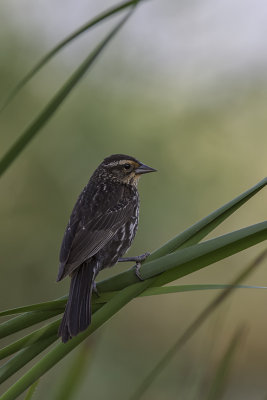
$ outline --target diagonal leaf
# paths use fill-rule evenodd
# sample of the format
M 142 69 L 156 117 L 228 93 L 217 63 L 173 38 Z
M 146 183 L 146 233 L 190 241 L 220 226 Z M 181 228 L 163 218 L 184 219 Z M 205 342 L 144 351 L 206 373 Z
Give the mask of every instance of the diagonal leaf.
M 267 239 L 267 221 L 265 221 L 227 234 L 189 247 L 178 250 L 172 253 L 157 259 L 143 264 L 140 270 L 141 278 L 146 279 L 158 275 L 155 281 L 153 281 L 155 286 L 161 286 L 165 284 L 203 268 L 213 263 L 221 260 L 232 255 L 261 242 Z M 98 283 L 97 287 L 100 292 L 105 291 L 119 290 L 124 287 L 138 281 L 133 268 L 108 279 L 102 281 Z
M 24 400 L 30 400 L 32 399 L 37 386 L 39 382 L 39 380 L 38 380 L 32 384 L 28 391 L 26 396 Z
M 112 30 L 100 43 L 88 56 L 61 88 L 43 110 L 24 132 L 7 152 L 0 161 L 0 176 L 1 176 L 39 131 L 49 120 L 71 91 L 81 79 L 106 46 L 124 24 L 128 19 L 132 13 L 134 8 L 112 29 Z
M 25 365 L 49 346 L 58 338 L 57 334 L 33 344 L 30 346 L 23 349 L 16 355 L 5 363 L 5 364 L 1 366 L 0 371 L 0 384 L 2 383 L 15 373 L 21 368 Z
M 33 332 L 14 342 L 9 345 L 6 346 L 0 350 L 0 360 L 15 353 L 23 348 L 24 348 L 38 341 L 49 338 L 57 333 L 60 322 L 60 320 L 57 320 L 39 329 L 38 329 Z
M 22 393 L 38 379 L 50 369 L 99 327 L 102 325 L 117 312 L 151 284 L 151 280 L 147 280 L 130 286 L 121 291 L 110 301 L 94 314 L 91 324 L 88 329 L 66 343 L 60 343 L 47 354 L 39 361 L 23 376 L 4 393 L 0 398 L 0 400 L 13 400 Z M 38 345 L 38 342 L 33 346 Z
M 161 247 L 154 252 L 147 258 L 147 262 L 157 258 L 161 257 L 174 251 L 180 248 L 187 247 L 197 243 L 201 240 L 231 215 L 264 187 L 267 185 L 267 177 L 258 183 L 254 186 L 237 197 L 218 209 L 213 212 L 204 218 L 181 233 Z
M 16 314 L 20 314 L 25 312 L 34 311 L 50 311 L 55 310 L 61 312 L 65 309 L 64 308 L 65 304 L 66 304 L 67 296 L 65 296 L 59 299 L 47 302 L 39 303 L 21 307 L 5 310 L 1 312 L 0 313 L 0 317 L 5 316 Z
M 177 293 L 181 293 L 195 291 L 203 291 L 212 290 L 225 289 L 231 285 L 225 284 L 190 284 L 188 285 L 178 285 L 150 287 L 140 294 L 138 297 L 142 297 L 158 295 L 167 294 Z M 102 293 L 99 297 L 95 297 L 94 304 L 102 304 L 107 302 L 112 299 L 113 296 L 119 292 L 117 291 L 113 291 L 109 292 Z M 243 285 L 237 285 L 234 289 L 267 289 L 267 286 Z
M 244 327 L 238 329 L 233 336 L 229 343 L 224 355 L 223 356 L 215 373 L 207 398 L 207 400 L 218 400 L 222 398 L 225 389 L 226 383 L 227 378 L 229 374 L 231 365 L 234 357 L 240 344 L 240 342 L 244 335 L 245 332 Z
M 27 312 L 11 319 L 1 324 L 0 325 L 0 338 L 3 338 L 14 333 L 34 325 L 39 322 L 49 319 L 52 317 L 62 313 L 64 309 L 56 309 L 52 311 L 37 311 Z M 97 310 L 102 307 L 102 304 L 93 304 L 93 314 Z
M 142 293 L 138 296 L 141 297 L 159 295 L 165 294 L 182 293 L 184 292 L 199 291 L 213 290 L 224 289 L 232 287 L 234 289 L 267 289 L 267 286 L 263 286 L 241 285 L 237 285 L 233 287 L 231 286 L 233 285 L 225 284 L 197 284 L 193 285 L 176 285 L 160 287 L 152 287 L 147 289 Z
M 169 266 L 164 265 L 165 272 L 155 280 L 155 285 L 160 286 L 196 271 L 206 266 L 221 260 L 237 253 L 263 241 L 267 240 L 267 221 L 244 228 L 205 242 L 179 250 L 176 252 L 164 257 L 165 258 L 175 255 L 179 260 L 176 264 L 176 268 L 172 268 L 170 262 Z M 150 275 L 149 271 L 146 271 L 144 279 L 147 274 Z M 153 268 L 157 269 L 156 264 Z
M 31 312 L 20 315 L 5 322 L 0 325 L 0 338 L 3 338 L 14 333 L 33 325 L 37 323 L 50 318 L 58 314 L 60 312 L 56 311 L 42 311 L 38 312 Z
M 203 324 L 208 318 L 227 297 L 233 292 L 233 287 L 239 284 L 251 274 L 264 260 L 267 256 L 267 250 L 265 250 L 243 271 L 239 274 L 237 278 L 233 280 L 232 284 L 221 293 L 217 295 L 213 301 L 201 312 L 189 326 L 174 344 L 165 354 L 157 364 L 143 380 L 134 393 L 130 398 L 130 400 L 139 400 L 163 370 L 167 366 L 174 356 L 193 335 Z
M 21 90 L 36 74 L 39 70 L 55 56 L 58 52 L 75 39 L 80 35 L 104 20 L 122 11 L 127 8 L 136 4 L 143 0 L 133 0 L 124 2 L 100 14 L 94 18 L 83 25 L 60 42 L 41 59 L 25 76 L 16 86 L 10 93 L 1 108 L 0 113 L 2 112 L 13 99 Z
M 79 388 L 81 380 L 84 374 L 88 364 L 88 359 L 92 358 L 92 351 L 91 347 L 86 340 L 79 350 L 76 356 L 72 362 L 62 383 L 60 384 L 59 389 L 53 400 L 68 400 L 75 399 L 75 393 Z

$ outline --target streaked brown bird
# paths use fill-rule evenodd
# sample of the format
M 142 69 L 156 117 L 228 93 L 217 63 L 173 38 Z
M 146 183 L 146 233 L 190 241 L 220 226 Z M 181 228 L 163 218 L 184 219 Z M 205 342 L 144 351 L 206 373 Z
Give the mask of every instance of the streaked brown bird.
M 58 333 L 62 338 L 62 342 L 66 342 L 88 327 L 91 321 L 91 298 L 95 285 L 95 278 L 99 271 L 107 267 L 111 267 L 119 261 L 135 261 L 137 277 L 140 263 L 147 257 L 148 253 L 135 257 L 121 258 L 129 248 L 135 236 L 138 225 L 139 213 L 139 196 L 137 188 L 138 181 L 141 175 L 156 170 L 140 162 L 133 157 L 121 154 L 116 154 L 106 158 L 95 171 L 80 195 L 72 211 L 63 239 L 60 252 L 60 263 L 57 281 L 63 280 L 68 274 L 71 278 L 69 297 Z

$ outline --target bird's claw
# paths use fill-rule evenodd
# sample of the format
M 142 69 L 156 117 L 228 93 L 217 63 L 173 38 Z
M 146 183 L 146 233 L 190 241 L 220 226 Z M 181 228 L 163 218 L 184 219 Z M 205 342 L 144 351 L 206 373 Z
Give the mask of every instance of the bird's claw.
M 137 257 L 137 261 L 135 267 L 134 266 L 135 270 L 135 272 L 136 276 L 140 279 L 139 280 L 143 281 L 144 280 L 141 275 L 140 273 L 141 263 L 142 262 L 146 260 L 146 258 L 151 254 L 148 252 L 145 253 Z
M 140 261 L 139 263 L 138 261 L 134 267 L 136 276 L 140 279 L 139 280 L 143 281 L 144 280 L 141 276 L 140 271 L 141 265 Z
M 140 263 L 146 260 L 146 259 L 150 254 L 149 252 L 145 252 L 145 253 L 141 255 L 136 257 L 136 262 L 139 263 Z

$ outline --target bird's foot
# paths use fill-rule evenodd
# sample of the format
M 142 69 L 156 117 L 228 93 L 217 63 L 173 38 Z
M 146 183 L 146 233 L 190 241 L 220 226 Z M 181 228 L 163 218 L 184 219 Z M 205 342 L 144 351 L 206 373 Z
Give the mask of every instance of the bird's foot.
M 137 258 L 135 268 L 135 272 L 136 276 L 140 279 L 139 280 L 143 281 L 145 280 L 141 277 L 140 270 L 142 264 L 141 263 L 146 260 L 146 259 L 150 254 L 151 253 L 147 252 L 141 255 L 136 257 Z
M 135 271 L 135 275 L 139 278 L 139 280 L 143 281 L 144 280 L 141 276 L 140 271 L 141 265 L 140 261 L 139 263 L 138 261 L 134 267 Z
M 150 254 L 149 252 L 145 252 L 145 253 L 141 255 L 136 257 L 137 259 L 136 261 L 140 263 L 146 260 L 150 255 Z
M 136 276 L 142 281 L 144 280 L 141 276 L 140 272 L 141 264 L 142 262 L 146 260 L 146 259 L 150 254 L 151 253 L 147 252 L 143 254 L 138 256 L 133 257 L 119 258 L 118 262 L 127 262 L 132 261 L 136 262 L 136 265 L 134 267 Z

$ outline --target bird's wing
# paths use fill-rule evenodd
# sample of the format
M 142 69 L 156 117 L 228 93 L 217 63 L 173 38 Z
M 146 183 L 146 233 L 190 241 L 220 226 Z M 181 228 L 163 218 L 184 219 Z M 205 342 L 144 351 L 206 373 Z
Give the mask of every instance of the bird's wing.
M 84 199 L 84 194 L 85 190 L 83 190 L 80 195 L 74 207 L 64 234 L 63 240 L 61 245 L 60 254 L 60 261 L 61 265 L 63 265 L 67 262 L 74 239 L 81 219 L 81 214 L 82 206 Z
M 133 206 L 130 201 L 122 200 L 118 202 L 116 206 L 108 210 L 99 216 L 86 220 L 82 218 L 77 222 L 73 217 L 73 226 L 76 232 L 67 233 L 63 240 L 62 247 L 66 248 L 71 240 L 71 247 L 69 250 L 67 260 L 65 257 L 65 250 L 62 251 L 61 265 L 58 280 L 59 280 L 69 274 L 86 260 L 94 255 L 107 244 L 121 226 L 127 222 L 127 221 L 133 213 Z M 66 231 L 68 232 L 68 227 Z

